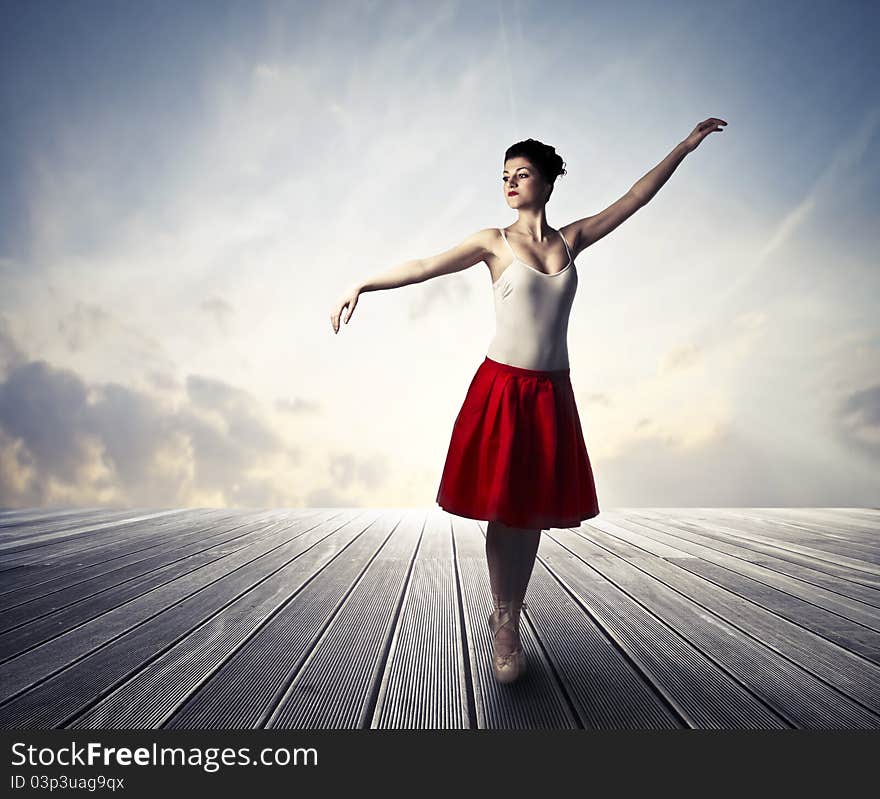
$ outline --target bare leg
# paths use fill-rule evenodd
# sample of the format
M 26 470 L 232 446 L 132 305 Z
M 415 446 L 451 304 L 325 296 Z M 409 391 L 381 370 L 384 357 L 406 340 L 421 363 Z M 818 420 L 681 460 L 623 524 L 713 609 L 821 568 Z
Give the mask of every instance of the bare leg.
M 539 545 L 541 530 L 528 529 L 520 531 L 517 539 L 516 578 L 514 597 L 521 600 L 525 596 L 532 573 Z
M 490 521 L 487 526 L 486 553 L 492 591 L 503 599 L 521 602 L 524 598 L 533 569 L 540 540 L 541 530 L 510 527 L 500 522 Z M 507 626 L 498 630 L 497 639 L 499 651 L 503 654 L 513 650 L 519 643 L 516 633 Z
M 486 553 L 492 593 L 503 598 L 511 598 L 515 589 L 515 551 L 512 531 L 500 522 L 489 521 L 487 526 L 486 547 Z

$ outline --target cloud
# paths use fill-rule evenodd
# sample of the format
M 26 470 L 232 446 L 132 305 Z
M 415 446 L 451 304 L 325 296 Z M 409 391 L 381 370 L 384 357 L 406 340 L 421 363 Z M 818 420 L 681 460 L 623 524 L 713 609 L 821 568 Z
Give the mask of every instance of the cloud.
M 0 314 L 0 373 L 4 372 L 22 363 L 26 358 L 25 352 L 18 346 L 13 333 L 10 322 L 7 316 Z
M 767 442 L 734 423 L 718 424 L 713 434 L 697 443 L 686 446 L 674 436 L 650 435 L 632 440 L 618 455 L 604 458 L 594 466 L 600 505 L 604 509 L 631 507 L 742 507 L 855 506 L 869 504 L 872 492 L 876 494 L 876 485 L 829 480 L 829 463 L 824 460 L 805 460 L 799 453 L 768 449 Z
M 87 424 L 85 417 L 88 411 L 88 393 L 85 384 L 70 371 L 53 369 L 44 361 L 31 361 L 14 367 L 0 387 L 0 422 L 7 434 L 24 442 L 27 453 L 22 453 L 21 460 L 45 476 L 51 475 L 66 482 L 76 482 L 79 464 L 87 457 L 86 447 L 79 434 Z
M 169 370 L 171 362 L 159 340 L 139 326 L 121 316 L 122 311 L 114 312 L 104 305 L 76 298 L 70 311 L 59 310 L 54 330 L 49 327 L 40 327 L 48 321 L 50 325 L 53 317 L 49 315 L 41 319 L 28 319 L 28 330 L 40 330 L 40 335 L 54 335 L 53 341 L 61 344 L 65 352 L 83 356 L 83 362 L 99 354 L 108 366 L 114 364 L 107 370 L 120 374 L 130 370 L 132 364 L 137 363 L 140 369 L 151 368 L 163 373 Z
M 698 363 L 702 357 L 702 348 L 696 344 L 687 344 L 674 348 L 664 355 L 660 362 L 659 369 L 659 374 L 664 375 L 680 369 L 685 369 Z
M 275 405 L 276 409 L 282 412 L 294 414 L 307 413 L 316 413 L 320 411 L 322 407 L 321 403 L 300 397 L 290 400 L 282 398 L 277 399 Z
M 372 493 L 388 487 L 391 471 L 387 455 L 309 448 L 289 443 L 252 393 L 219 379 L 189 374 L 181 387 L 172 374 L 151 372 L 152 383 L 159 391 L 133 389 L 118 382 L 87 382 L 69 368 L 59 368 L 44 360 L 30 360 L 16 342 L 5 317 L 0 314 L 0 350 L 6 367 L 0 387 L 0 506 L 33 507 L 49 504 L 180 507 L 197 505 L 259 507 L 361 505 Z M 296 415 L 320 411 L 322 405 L 299 398 L 293 401 L 279 400 L 275 407 Z
M 598 405 L 609 407 L 613 404 L 613 401 L 610 394 L 606 392 L 593 392 L 589 393 L 583 394 L 585 404 L 585 407 L 590 407 Z
M 27 360 L 7 330 L 0 327 L 0 346 L 6 354 L 6 376 L 0 386 L 0 503 L 9 506 L 37 506 L 51 502 L 184 506 L 194 503 L 272 505 L 292 500 L 279 490 L 276 477 L 300 463 L 300 449 L 285 442 L 262 412 L 260 405 L 248 392 L 214 379 L 191 374 L 185 381 L 186 394 L 182 402 L 174 406 L 167 397 L 130 388 L 115 382 L 89 384 L 68 368 L 56 368 L 45 360 Z M 171 381 L 161 378 L 157 382 L 163 386 Z
M 357 505 L 356 497 L 354 494 L 342 492 L 335 486 L 326 486 L 309 493 L 306 498 L 308 507 L 321 508 L 352 507 Z
M 233 306 L 224 299 L 216 296 L 205 300 L 199 305 L 200 309 L 210 315 L 214 320 L 221 331 L 225 334 L 229 334 L 229 322 L 234 314 Z
M 408 305 L 408 319 L 412 321 L 428 316 L 432 309 L 439 305 L 445 308 L 459 307 L 470 301 L 473 293 L 470 283 L 464 279 L 450 279 L 448 275 L 426 282 L 419 292 L 414 292 L 413 298 Z
M 333 455 L 330 460 L 330 475 L 336 487 L 347 488 L 356 482 L 362 483 L 371 489 L 375 489 L 385 482 L 388 474 L 387 456 L 375 456 L 368 458 L 362 458 L 350 452 Z
M 837 407 L 835 426 L 842 440 L 875 459 L 880 458 L 880 384 L 876 384 L 864 389 L 854 392 L 842 400 Z
M 72 352 L 77 352 L 83 350 L 87 342 L 95 340 L 104 340 L 111 325 L 112 316 L 99 306 L 82 302 L 77 302 L 73 311 L 59 320 L 58 325 L 58 332 L 64 340 L 68 349 Z

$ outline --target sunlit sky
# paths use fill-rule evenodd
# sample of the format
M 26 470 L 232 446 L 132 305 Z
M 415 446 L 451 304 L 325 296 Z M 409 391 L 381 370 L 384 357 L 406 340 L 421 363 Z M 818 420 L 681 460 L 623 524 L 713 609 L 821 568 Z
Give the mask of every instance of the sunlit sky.
M 502 194 L 503 153 L 513 142 L 531 137 L 554 145 L 567 163 L 547 210 L 553 228 L 595 213 L 619 198 L 709 115 L 729 122 L 689 154 L 649 205 L 577 258 L 579 284 L 569 327 L 571 376 L 602 509 L 644 506 L 880 506 L 880 273 L 878 240 L 880 103 L 876 4 L 836 2 L 337 2 L 2 2 L 0 69 L 4 131 L 0 144 L 0 505 L 432 507 L 454 420 L 494 332 L 491 280 L 485 264 L 415 285 L 361 295 L 351 323 L 333 335 L 329 312 L 348 285 L 401 263 L 447 250 L 473 231 L 516 221 Z

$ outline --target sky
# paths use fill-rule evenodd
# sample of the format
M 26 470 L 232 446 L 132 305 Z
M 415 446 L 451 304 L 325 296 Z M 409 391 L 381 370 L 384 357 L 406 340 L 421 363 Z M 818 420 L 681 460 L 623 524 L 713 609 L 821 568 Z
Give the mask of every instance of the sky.
M 632 507 L 880 507 L 880 275 L 876 221 L 880 207 L 880 79 L 877 4 L 850 2 L 384 2 L 373 0 L 302 2 L 0 2 L 0 100 L 0 507 L 433 507 L 455 417 L 495 330 L 491 277 L 485 264 L 399 289 L 361 294 L 351 322 L 334 335 L 328 317 L 347 287 L 401 263 L 445 251 L 480 228 L 509 226 L 517 219 L 502 194 L 503 152 L 529 136 L 554 145 L 567 163 L 546 211 L 555 229 L 610 206 L 708 116 L 728 121 L 688 155 L 654 198 L 612 233 L 580 253 L 568 342 L 572 382 L 602 510 Z

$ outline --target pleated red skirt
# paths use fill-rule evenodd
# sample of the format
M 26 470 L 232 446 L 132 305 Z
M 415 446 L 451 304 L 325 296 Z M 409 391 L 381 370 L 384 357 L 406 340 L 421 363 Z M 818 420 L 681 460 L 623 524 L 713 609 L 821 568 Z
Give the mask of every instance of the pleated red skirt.
M 486 357 L 475 373 L 455 422 L 436 500 L 441 508 L 460 517 L 501 522 L 509 526 L 536 529 L 576 526 L 600 513 L 591 466 L 570 381 L 570 369 L 539 371 L 503 364 Z

